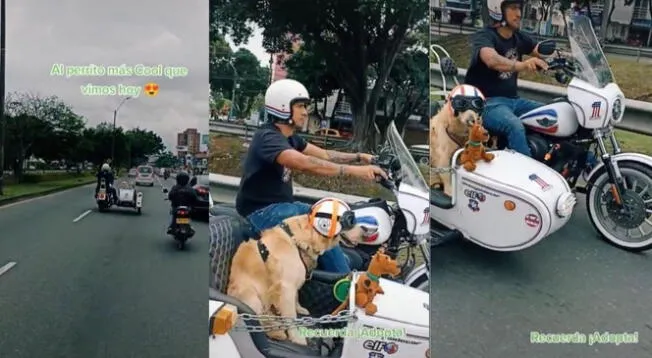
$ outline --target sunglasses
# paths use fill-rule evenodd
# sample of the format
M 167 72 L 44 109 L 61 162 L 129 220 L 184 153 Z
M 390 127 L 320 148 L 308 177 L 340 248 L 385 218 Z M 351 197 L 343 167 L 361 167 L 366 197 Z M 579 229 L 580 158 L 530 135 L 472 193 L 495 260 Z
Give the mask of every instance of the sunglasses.
M 480 97 L 457 96 L 452 98 L 450 102 L 453 109 L 457 112 L 463 112 L 468 110 L 472 110 L 480 114 L 484 109 L 485 105 L 485 101 Z

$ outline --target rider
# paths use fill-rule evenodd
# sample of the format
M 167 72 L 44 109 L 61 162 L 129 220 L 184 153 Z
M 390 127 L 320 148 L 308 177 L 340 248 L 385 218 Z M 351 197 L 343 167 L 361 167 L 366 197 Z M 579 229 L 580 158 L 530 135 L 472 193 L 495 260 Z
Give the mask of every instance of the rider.
M 493 24 L 477 31 L 473 36 L 472 41 L 473 51 L 470 64 L 466 75 L 465 82 L 478 88 L 487 98 L 483 119 L 484 126 L 491 132 L 506 136 L 510 148 L 527 156 L 531 156 L 531 152 L 527 143 L 525 133 L 525 127 L 518 117 L 544 104 L 519 97 L 517 91 L 517 81 L 518 73 L 526 71 L 534 72 L 539 69 L 547 70 L 548 66 L 546 62 L 539 57 L 538 44 L 526 33 L 519 31 L 522 12 L 523 1 L 513 0 L 488 0 L 487 5 Z M 526 60 L 522 60 L 523 55 L 532 56 Z
M 107 186 L 107 189 L 111 195 L 113 200 L 116 200 L 117 196 L 116 191 L 113 185 L 114 183 L 114 176 L 110 166 L 108 163 L 104 163 L 101 167 L 99 172 L 96 174 L 97 182 L 95 193 L 96 198 L 100 188 L 101 180 L 104 179 Z
M 372 181 L 379 175 L 386 178 L 386 174 L 380 167 L 370 165 L 374 156 L 363 153 L 345 153 L 332 150 L 326 150 L 307 142 L 303 138 L 296 134 L 296 130 L 302 128 L 308 119 L 308 108 L 310 101 L 307 89 L 300 83 L 291 79 L 284 79 L 273 82 L 268 88 L 265 95 L 265 106 L 268 123 L 263 124 L 254 135 L 249 147 L 236 200 L 236 209 L 240 215 L 247 218 L 255 230 L 259 232 L 277 225 L 287 218 L 308 213 L 312 209 L 310 205 L 293 200 L 292 171 L 299 171 L 321 176 L 339 177 L 350 176 Z M 318 260 L 319 267 L 326 271 L 337 272 L 350 272 L 350 267 L 341 248 L 337 247 L 324 253 Z M 347 165 L 355 162 L 367 164 L 360 166 Z
M 166 233 L 170 234 L 174 225 L 175 213 L 175 209 L 180 206 L 192 207 L 198 199 L 196 192 L 192 187 L 188 185 L 190 178 L 189 173 L 182 171 L 176 175 L 176 184 L 171 189 L 168 194 L 168 198 L 171 204 L 171 222 Z

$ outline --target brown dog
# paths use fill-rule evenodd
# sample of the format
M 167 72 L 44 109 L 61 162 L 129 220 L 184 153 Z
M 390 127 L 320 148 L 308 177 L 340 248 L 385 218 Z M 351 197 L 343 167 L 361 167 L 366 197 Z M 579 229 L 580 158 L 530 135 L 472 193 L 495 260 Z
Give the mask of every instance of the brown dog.
M 483 143 L 488 141 L 490 137 L 487 131 L 480 123 L 475 123 L 471 128 L 468 140 L 463 151 L 460 156 L 461 165 L 468 171 L 474 171 L 476 168 L 476 161 L 483 160 L 486 162 L 490 162 L 495 158 L 494 154 L 487 153 Z
M 477 123 L 481 123 L 481 118 L 474 110 L 468 110 L 460 113 L 456 116 L 450 106 L 446 105 L 430 120 L 430 158 L 431 168 L 446 168 L 451 166 L 451 160 L 456 150 L 462 148 L 468 137 L 469 127 Z M 432 187 L 438 184 L 442 185 L 444 193 L 450 196 L 452 193 L 451 173 L 435 173 L 430 175 L 430 186 Z
M 262 232 L 260 240 L 268 252 L 264 261 L 257 240 L 250 240 L 241 244 L 233 257 L 227 293 L 245 303 L 258 314 L 275 315 L 296 319 L 298 313 L 305 315 L 310 313 L 298 303 L 298 291 L 306 281 L 307 271 L 312 271 L 316 266 L 318 256 L 337 245 L 341 238 L 355 246 L 360 240 L 364 231 L 359 225 L 332 238 L 325 237 L 314 230 L 307 214 L 284 219 L 285 229 L 280 225 Z M 269 337 L 278 340 L 289 340 L 297 344 L 308 345 L 305 337 L 300 336 L 296 328 L 289 328 L 287 332 L 280 330 L 266 332 Z

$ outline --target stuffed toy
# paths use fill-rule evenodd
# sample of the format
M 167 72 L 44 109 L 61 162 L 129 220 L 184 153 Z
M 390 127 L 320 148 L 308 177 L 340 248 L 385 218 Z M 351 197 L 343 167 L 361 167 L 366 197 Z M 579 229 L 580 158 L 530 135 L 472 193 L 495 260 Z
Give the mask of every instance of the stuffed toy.
M 385 294 L 379 284 L 379 277 L 386 274 L 396 278 L 400 273 L 400 268 L 397 262 L 384 253 L 384 249 L 380 248 L 372 258 L 367 271 L 361 274 L 355 284 L 355 305 L 364 309 L 367 315 L 374 315 L 377 311 L 377 307 L 373 302 L 374 297 L 378 294 Z M 350 287 L 351 278 L 341 280 L 335 285 L 334 290 L 335 296 L 342 304 L 336 308 L 332 315 L 335 315 L 348 306 L 348 291 Z
M 469 140 L 466 142 L 464 150 L 460 156 L 460 161 L 462 165 L 467 171 L 471 172 L 476 169 L 476 161 L 483 160 L 488 163 L 494 159 L 494 154 L 487 153 L 483 143 L 489 140 L 489 135 L 488 133 L 481 123 L 476 122 L 471 128 L 469 134 Z

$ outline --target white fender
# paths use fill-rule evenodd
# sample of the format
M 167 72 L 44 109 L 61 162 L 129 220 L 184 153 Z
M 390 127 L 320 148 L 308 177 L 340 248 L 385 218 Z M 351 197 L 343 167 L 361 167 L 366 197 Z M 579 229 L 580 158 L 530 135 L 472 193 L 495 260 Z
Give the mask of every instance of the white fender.
M 611 156 L 611 160 L 616 163 L 621 161 L 625 161 L 637 163 L 648 167 L 652 169 L 652 157 L 643 154 L 637 153 L 620 153 Z M 604 166 L 603 162 L 599 162 L 599 164 L 592 170 L 588 176 L 587 183 L 587 187 L 591 185 L 597 178 L 597 174 Z

